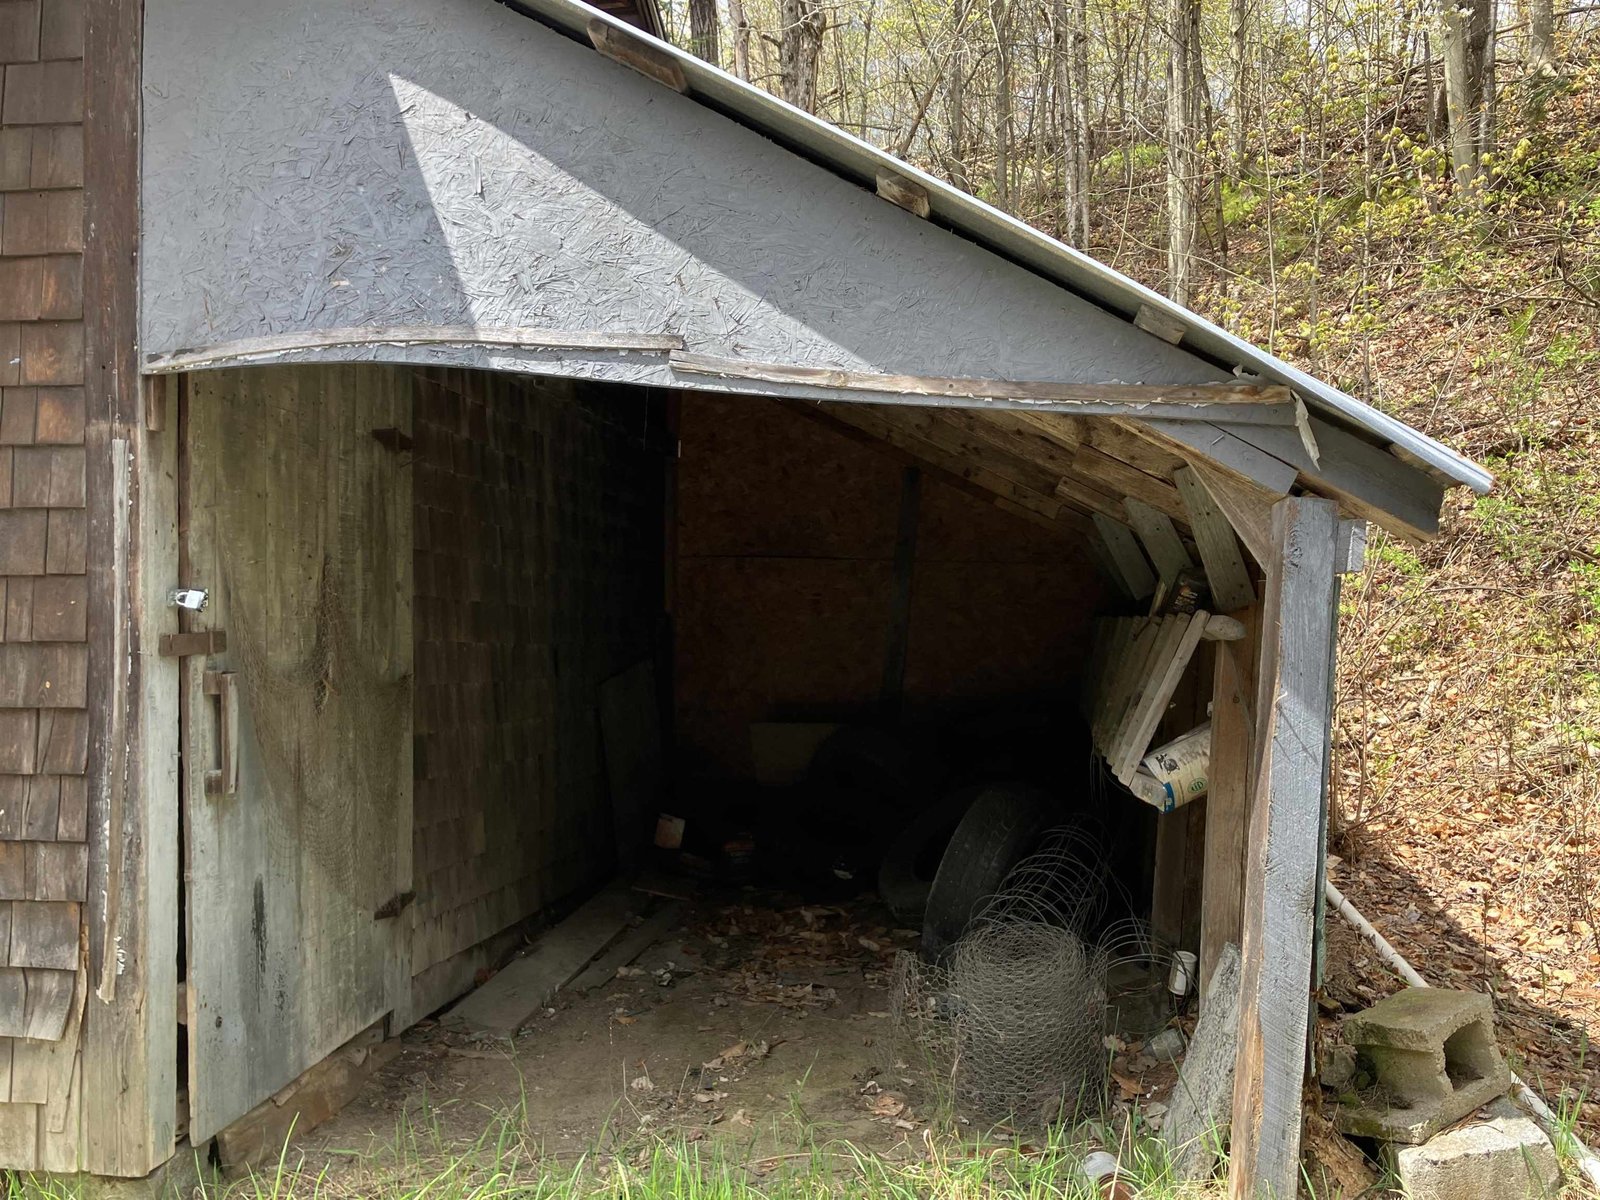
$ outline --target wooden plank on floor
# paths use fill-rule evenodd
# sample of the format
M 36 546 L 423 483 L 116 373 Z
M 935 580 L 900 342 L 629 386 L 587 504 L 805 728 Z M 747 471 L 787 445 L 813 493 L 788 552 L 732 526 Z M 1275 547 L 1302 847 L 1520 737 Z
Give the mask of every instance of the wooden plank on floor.
M 1257 744 L 1260 750 L 1250 830 L 1242 940 L 1240 1034 L 1231 1129 L 1230 1195 L 1238 1199 L 1296 1195 L 1310 997 L 1321 823 L 1326 791 L 1332 647 L 1337 625 L 1336 553 L 1340 513 L 1334 500 L 1289 496 L 1275 505 L 1262 620 L 1265 633 L 1257 697 Z
M 629 888 L 614 886 L 601 892 L 563 921 L 542 935 L 528 954 L 511 962 L 481 987 L 465 997 L 446 1014 L 441 1023 L 453 1028 L 473 1030 L 510 1038 L 597 955 L 625 929 L 634 901 Z
M 683 909 L 680 903 L 671 901 L 620 938 L 571 981 L 567 988 L 574 991 L 587 992 L 603 986 L 616 978 L 618 970 L 631 964 L 650 948 L 662 940 L 681 919 Z
M 1206 572 L 1212 596 L 1212 609 L 1221 613 L 1228 613 L 1253 603 L 1255 592 L 1232 525 L 1218 507 L 1192 467 L 1185 466 L 1175 473 L 1174 480 L 1189 515 L 1189 525 Z

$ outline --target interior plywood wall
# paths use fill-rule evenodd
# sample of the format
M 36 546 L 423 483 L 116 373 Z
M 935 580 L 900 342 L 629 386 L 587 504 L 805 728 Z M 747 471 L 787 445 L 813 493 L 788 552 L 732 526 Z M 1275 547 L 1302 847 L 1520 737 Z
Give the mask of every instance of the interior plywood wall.
M 871 718 L 879 712 L 894 613 L 894 568 L 905 463 L 776 401 L 686 395 L 680 408 L 674 606 L 676 732 L 682 766 L 691 772 L 741 778 L 750 776 L 749 725 L 767 720 Z M 924 474 L 921 484 L 901 712 L 908 720 L 1070 696 L 1080 674 L 1093 616 L 1102 604 L 1102 582 L 1087 550 Z
M 612 867 L 613 841 L 597 711 L 601 683 L 655 653 L 662 621 L 663 453 L 647 444 L 648 410 L 644 392 L 594 396 L 580 384 L 464 371 L 421 372 L 415 390 L 416 749 L 414 871 L 417 891 L 412 968 L 418 975 L 606 874 Z

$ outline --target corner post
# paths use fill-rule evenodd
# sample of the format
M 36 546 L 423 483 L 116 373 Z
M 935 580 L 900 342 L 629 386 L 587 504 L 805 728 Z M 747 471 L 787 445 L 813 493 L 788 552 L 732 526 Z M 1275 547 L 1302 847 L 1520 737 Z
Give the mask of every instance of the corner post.
M 1232 1113 L 1230 1195 L 1235 1200 L 1292 1200 L 1298 1188 L 1302 1090 L 1305 1072 L 1322 814 L 1326 796 L 1333 640 L 1336 635 L 1339 516 L 1335 501 L 1288 496 L 1274 505 L 1262 622 L 1261 658 L 1256 708 L 1256 765 L 1245 878 L 1239 1044 Z

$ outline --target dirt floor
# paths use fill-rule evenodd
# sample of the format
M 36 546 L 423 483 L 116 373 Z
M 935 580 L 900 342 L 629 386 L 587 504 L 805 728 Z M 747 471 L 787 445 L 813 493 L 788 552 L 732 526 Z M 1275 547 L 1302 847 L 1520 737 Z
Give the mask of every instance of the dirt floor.
M 310 1168 L 383 1152 L 403 1129 L 424 1128 L 445 1143 L 471 1143 L 495 1115 L 526 1106 L 522 1126 L 545 1155 L 560 1158 L 598 1149 L 614 1152 L 644 1134 L 725 1141 L 753 1161 L 824 1141 L 842 1140 L 884 1155 L 917 1154 L 925 1116 L 910 1103 L 911 1093 L 930 1091 L 906 1066 L 895 1068 L 887 985 L 896 950 L 916 943 L 913 931 L 894 929 L 885 909 L 817 906 L 765 907 L 750 903 L 704 901 L 684 906 L 682 922 L 609 983 L 585 993 L 567 990 L 513 1042 L 463 1035 L 426 1020 L 404 1034 L 402 1051 L 341 1114 L 300 1141 Z

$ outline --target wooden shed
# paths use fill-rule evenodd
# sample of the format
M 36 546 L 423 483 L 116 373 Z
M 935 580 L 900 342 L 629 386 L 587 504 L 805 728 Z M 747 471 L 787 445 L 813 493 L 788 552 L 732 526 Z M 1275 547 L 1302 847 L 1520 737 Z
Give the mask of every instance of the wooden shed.
M 398 1031 L 465 991 L 526 920 L 603 882 L 628 862 L 647 814 L 614 805 L 596 715 L 607 694 L 655 699 L 630 671 L 653 665 L 675 762 L 733 777 L 748 772 L 748 724 L 799 711 L 933 711 L 1001 695 L 1085 694 L 1110 769 L 1160 803 L 1138 764 L 1182 693 L 1193 721 L 1213 699 L 1209 797 L 1152 819 L 1154 908 L 1210 962 L 1222 943 L 1242 940 L 1246 980 L 1233 1167 L 1244 1191 L 1292 1189 L 1320 888 L 1337 584 L 1372 522 L 1406 539 L 1431 537 L 1448 488 L 1488 489 L 1487 473 L 1426 437 L 956 190 L 659 42 L 650 10 L 552 0 L 11 0 L 5 5 L 0 228 L 0 925 L 0 1167 L 138 1178 L 208 1139 L 363 1030 Z M 1205 575 L 1214 616 L 1151 620 L 1152 596 L 1191 566 Z

